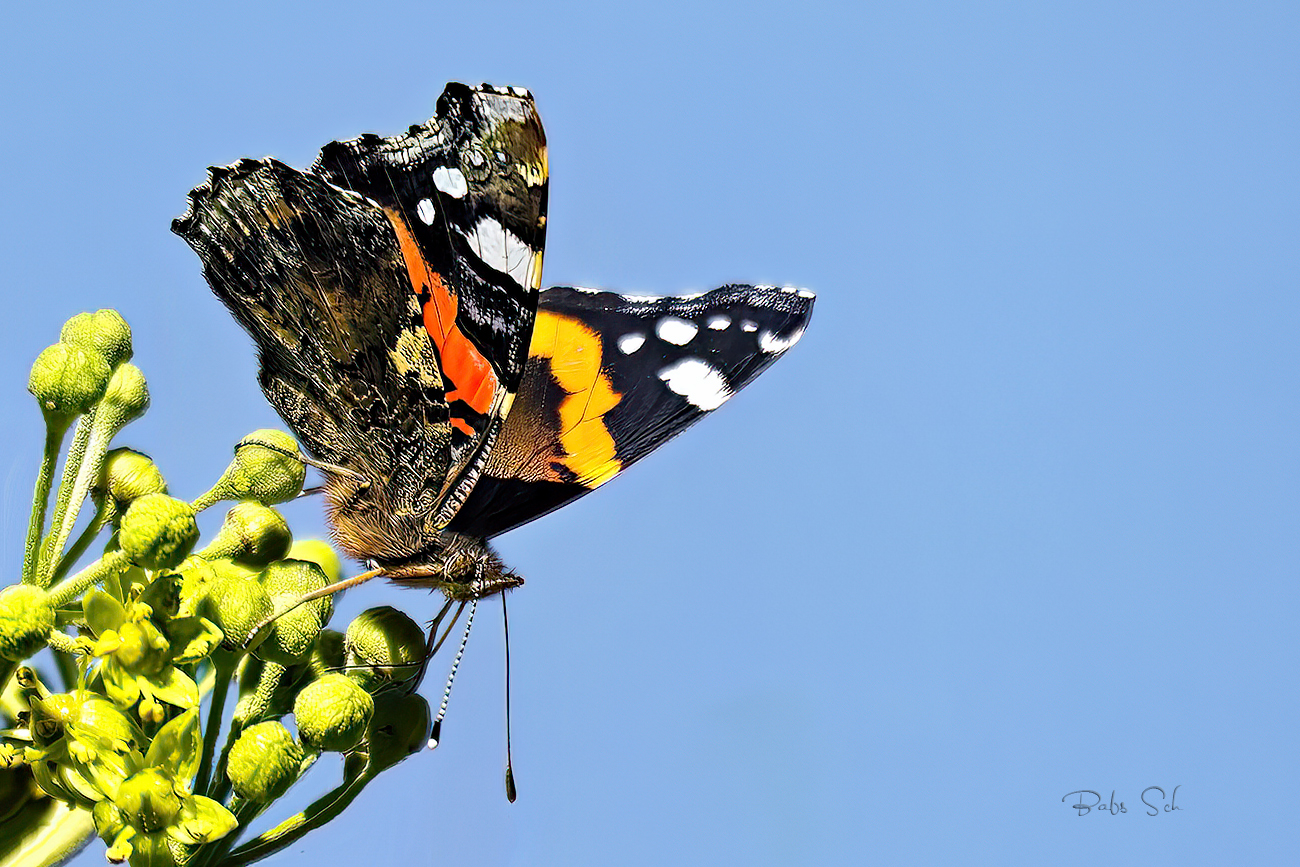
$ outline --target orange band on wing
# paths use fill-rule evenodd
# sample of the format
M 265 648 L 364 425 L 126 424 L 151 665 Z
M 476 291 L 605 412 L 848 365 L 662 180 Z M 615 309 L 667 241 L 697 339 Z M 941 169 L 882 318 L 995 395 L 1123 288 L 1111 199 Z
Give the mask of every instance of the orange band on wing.
M 425 327 L 439 353 L 442 369 L 448 388 L 446 395 L 447 401 L 462 400 L 478 413 L 486 415 L 490 411 L 499 382 L 488 361 L 459 329 L 456 323 L 457 299 L 445 286 L 440 274 L 430 269 L 404 220 L 395 210 L 385 209 L 386 214 L 394 226 L 414 292 L 427 296 L 423 306 L 423 319 Z M 462 423 L 457 428 L 470 435 L 474 433 L 462 419 L 452 419 Z
M 615 476 L 624 467 L 616 454 L 615 442 L 603 419 L 604 414 L 615 407 L 621 398 L 601 366 L 602 350 L 597 334 L 579 320 L 539 309 L 530 348 L 530 356 L 546 357 L 550 362 L 551 374 L 566 394 L 559 406 L 560 442 L 566 454 L 561 462 L 589 488 L 597 487 Z

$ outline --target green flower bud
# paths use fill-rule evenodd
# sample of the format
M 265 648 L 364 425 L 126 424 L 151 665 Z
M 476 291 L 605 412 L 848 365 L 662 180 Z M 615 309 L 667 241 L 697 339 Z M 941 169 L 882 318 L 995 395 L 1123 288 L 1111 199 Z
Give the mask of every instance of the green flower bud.
M 355 674 L 363 672 L 369 674 L 362 680 L 372 689 L 382 683 L 394 680 L 403 680 L 413 675 L 425 659 L 426 639 L 424 632 L 408 615 L 390 606 L 378 606 L 362 612 L 347 627 L 345 643 L 348 656 L 347 663 Z
M 175 821 L 183 806 L 183 795 L 177 792 L 176 784 L 170 774 L 155 768 L 148 768 L 123 781 L 113 801 L 130 825 L 146 833 L 150 833 L 164 830 Z
M 346 657 L 343 634 L 335 630 L 326 628 L 321 630 L 313 646 L 312 653 L 308 663 L 312 678 L 318 678 L 326 674 L 337 672 L 344 666 Z
M 99 479 L 92 491 L 92 496 L 97 504 L 101 504 L 106 497 L 112 497 L 119 513 L 133 501 L 147 494 L 167 492 L 166 482 L 155 463 L 146 455 L 128 448 L 117 448 L 107 454 Z
M 302 560 L 315 563 L 321 567 L 328 582 L 333 583 L 341 579 L 342 567 L 339 557 L 328 543 L 317 539 L 309 539 L 294 542 L 287 555 L 288 558 Z
M 261 567 L 286 556 L 292 542 L 292 534 L 285 520 L 276 510 L 255 501 L 245 501 L 237 504 L 228 512 L 222 526 L 213 540 L 199 555 L 207 559 L 230 558 L 248 566 Z
M 176 572 L 181 577 L 180 603 L 177 616 L 185 617 L 195 615 L 210 590 L 217 582 L 220 574 L 214 565 L 197 556 L 190 556 L 177 567 Z
M 133 353 L 131 331 L 128 325 L 116 310 L 102 309 L 94 313 L 84 312 L 72 317 L 63 325 L 60 336 L 61 342 L 98 352 L 110 367 L 115 367 L 131 358 Z
M 256 653 L 262 659 L 287 666 L 301 662 L 310 651 L 317 636 L 332 614 L 332 598 L 327 596 L 312 600 L 285 611 L 283 610 L 305 595 L 323 588 L 326 584 L 324 574 L 316 564 L 298 560 L 280 560 L 269 565 L 262 575 L 262 584 L 271 598 L 275 610 L 284 611 L 275 621 L 268 637 L 259 647 Z
M 201 510 L 221 500 L 254 500 L 268 506 L 294 499 L 301 491 L 306 475 L 306 466 L 298 459 L 299 451 L 296 441 L 288 434 L 278 430 L 264 429 L 249 434 L 236 445 L 234 459 L 213 488 L 195 501 L 195 508 Z
M 150 397 L 143 373 L 134 365 L 123 363 L 114 369 L 103 397 L 100 411 L 110 413 L 114 427 L 119 428 L 144 414 L 150 404 Z
M 189 554 L 199 537 L 199 532 L 195 519 L 195 510 L 188 504 L 164 494 L 155 493 L 142 496 L 132 502 L 122 520 L 118 537 L 121 548 L 135 564 L 147 569 L 168 569 L 178 567 Z
M 100 353 L 59 342 L 42 351 L 32 366 L 28 389 L 37 399 L 48 420 L 66 424 L 73 418 L 87 411 L 102 397 L 108 384 L 111 370 Z
M 423 750 L 430 736 L 432 714 L 427 701 L 418 694 L 390 691 L 375 697 L 375 710 L 369 728 L 369 769 L 373 774 Z
M 203 615 L 212 621 L 222 630 L 227 645 L 239 647 L 247 642 L 256 628 L 273 614 L 274 609 L 270 596 L 257 580 L 232 575 L 221 579 L 210 589 L 202 608 L 207 612 Z
M 280 798 L 297 778 L 304 756 L 303 750 L 284 726 L 278 721 L 269 721 L 254 725 L 244 730 L 230 750 L 227 767 L 227 773 L 235 793 L 246 800 L 258 803 L 266 803 Z
M 301 739 L 308 746 L 315 749 L 342 752 L 352 749 L 361 741 L 374 710 L 374 700 L 350 678 L 341 674 L 328 674 L 302 688 L 294 701 L 294 714 Z
M 123 624 L 118 632 L 120 643 L 113 653 L 114 659 L 132 674 L 151 676 L 157 674 L 169 663 L 171 654 L 169 642 L 157 627 L 149 620 L 129 621 Z
M 0 590 L 0 658 L 16 662 L 26 659 L 42 648 L 55 625 L 55 612 L 46 592 L 42 589 L 31 585 L 13 585 Z

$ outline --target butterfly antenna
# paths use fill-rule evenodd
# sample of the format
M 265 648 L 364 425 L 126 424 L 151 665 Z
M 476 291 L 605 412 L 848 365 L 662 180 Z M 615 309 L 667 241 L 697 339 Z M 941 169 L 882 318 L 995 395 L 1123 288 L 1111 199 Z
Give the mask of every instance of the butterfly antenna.
M 506 733 L 506 768 L 505 775 L 506 795 L 509 802 L 514 804 L 517 794 L 512 763 L 511 738 L 510 683 L 510 661 L 508 616 L 506 602 L 506 594 L 501 594 L 503 616 L 505 657 L 505 711 Z
M 457 610 L 456 619 L 467 604 L 470 606 L 465 628 L 459 647 L 453 660 L 437 715 L 433 723 L 428 747 L 432 749 L 436 748 L 440 740 L 441 725 L 446 713 L 455 677 L 464 653 L 472 625 L 477 605 L 477 599 L 469 602 L 462 602 Z M 447 636 L 445 632 L 443 637 L 435 648 L 435 653 Z M 454 625 L 455 619 L 448 627 L 447 633 Z

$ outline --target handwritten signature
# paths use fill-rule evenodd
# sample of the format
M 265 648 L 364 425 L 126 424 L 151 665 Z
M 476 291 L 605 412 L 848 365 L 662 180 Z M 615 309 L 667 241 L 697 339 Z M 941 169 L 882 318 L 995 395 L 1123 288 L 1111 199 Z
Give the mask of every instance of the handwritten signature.
M 1128 809 L 1123 801 L 1116 802 L 1115 789 L 1111 793 L 1109 802 L 1103 802 L 1101 794 L 1092 790 L 1078 790 L 1063 796 L 1062 803 L 1077 796 L 1077 801 L 1069 806 L 1079 817 L 1094 812 L 1116 815 L 1127 813 Z M 1166 798 L 1166 791 L 1158 786 L 1150 786 L 1142 791 L 1140 798 L 1148 809 L 1144 811 L 1148 816 L 1158 816 L 1162 811 L 1168 813 L 1183 810 L 1176 803 L 1176 796 L 1181 785 L 1175 787 L 1168 797 L 1168 803 L 1163 803 Z

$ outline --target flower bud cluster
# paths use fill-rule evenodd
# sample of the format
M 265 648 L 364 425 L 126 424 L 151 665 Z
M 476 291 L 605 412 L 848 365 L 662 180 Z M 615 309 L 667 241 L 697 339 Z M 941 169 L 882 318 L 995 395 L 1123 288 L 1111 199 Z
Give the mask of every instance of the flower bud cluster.
M 16 682 L 0 706 L 0 793 L 10 773 L 25 772 L 44 797 L 90 812 L 111 860 L 153 865 L 218 863 L 202 853 L 257 812 L 287 790 L 322 752 L 346 753 L 351 798 L 361 783 L 418 749 L 429 733 L 429 705 L 410 689 L 425 663 L 425 633 L 408 616 L 388 606 L 365 611 L 342 632 L 327 628 L 334 610 L 327 588 L 342 577 L 340 560 L 327 543 L 295 540 L 277 505 L 303 492 L 305 463 L 292 436 L 262 429 L 239 440 L 229 466 L 209 491 L 189 502 L 171 495 L 162 473 L 145 453 L 111 446 L 112 437 L 149 406 L 148 388 L 132 357 L 131 329 L 114 310 L 78 314 L 65 324 L 58 343 L 39 354 L 28 383 L 47 425 L 47 448 L 33 512 L 21 583 L 0 589 L 0 687 Z M 80 663 L 80 674 L 51 693 L 23 662 L 48 646 Z M 223 500 L 231 503 L 219 528 L 201 545 L 200 513 Z M 64 434 L 77 422 L 48 524 L 52 480 Z M 101 531 L 110 537 L 99 558 L 75 569 Z M 200 725 L 200 701 L 208 688 L 212 693 L 205 727 Z M 76 520 L 83 501 L 96 511 L 89 522 Z M 237 681 L 239 697 L 232 714 L 225 697 Z M 309 816 L 331 816 L 322 806 Z

